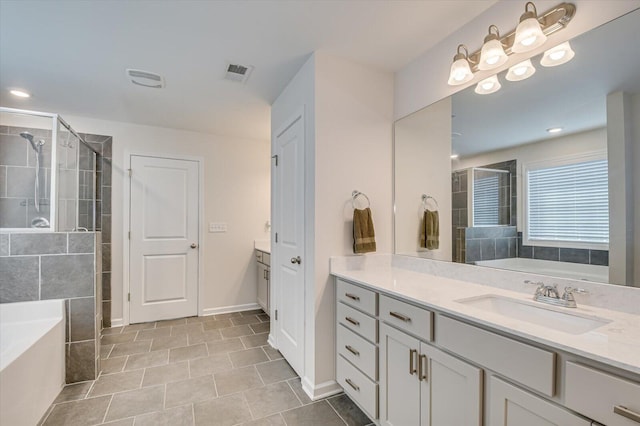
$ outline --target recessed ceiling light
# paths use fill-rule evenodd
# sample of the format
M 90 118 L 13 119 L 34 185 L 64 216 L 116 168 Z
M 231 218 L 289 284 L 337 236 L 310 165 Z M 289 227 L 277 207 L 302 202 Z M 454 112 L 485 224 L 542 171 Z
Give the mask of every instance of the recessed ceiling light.
M 562 131 L 564 129 L 561 127 L 554 127 L 547 129 L 548 134 L 549 133 L 557 133 Z
M 453 154 L 449 157 L 452 159 L 456 159 L 460 156 L 457 154 Z
M 10 93 L 15 96 L 18 97 L 25 98 L 29 98 L 30 96 L 30 94 L 24 91 L 20 90 L 10 90 Z

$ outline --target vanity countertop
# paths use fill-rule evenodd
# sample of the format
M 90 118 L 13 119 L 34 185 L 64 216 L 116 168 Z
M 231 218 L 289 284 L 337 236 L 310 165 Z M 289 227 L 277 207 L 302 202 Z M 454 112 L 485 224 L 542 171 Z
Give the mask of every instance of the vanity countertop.
M 548 327 L 508 317 L 457 302 L 457 300 L 490 294 L 530 302 L 536 288 L 532 286 L 530 294 L 414 271 L 390 265 L 382 265 L 368 266 L 358 269 L 346 267 L 344 262 L 332 262 L 331 274 L 335 276 L 364 286 L 378 292 L 398 297 L 434 310 L 493 329 L 613 366 L 640 375 L 640 316 L 634 314 L 595 307 L 578 302 L 578 308 L 554 308 L 557 309 L 571 309 L 571 313 L 601 318 L 612 322 L 583 334 L 571 334 L 555 330 L 552 321 Z M 541 308 L 549 305 L 540 304 Z
M 269 253 L 269 255 L 271 251 L 270 248 L 270 241 L 268 240 L 255 240 L 254 243 L 254 248 L 265 253 Z

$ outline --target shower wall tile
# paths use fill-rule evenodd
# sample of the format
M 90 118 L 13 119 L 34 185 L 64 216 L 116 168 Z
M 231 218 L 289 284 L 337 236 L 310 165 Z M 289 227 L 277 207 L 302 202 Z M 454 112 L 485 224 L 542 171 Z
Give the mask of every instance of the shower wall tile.
M 27 166 L 27 157 L 29 150 L 30 143 L 18 135 L 14 135 L 0 134 L 0 164 L 4 165 L 19 166 Z
M 608 266 L 609 264 L 609 253 L 608 251 L 600 250 L 591 250 L 590 253 L 590 263 L 594 265 Z
M 94 253 L 94 233 L 76 232 L 78 233 L 69 233 L 69 244 L 68 253 Z
M 7 174 L 7 167 L 5 166 L 0 165 L 0 197 L 6 197 L 7 191 L 7 182 L 6 178 Z
M 559 261 L 559 248 L 555 247 L 549 247 L 533 246 L 533 258 L 536 259 L 544 260 Z
M 70 255 L 66 256 L 41 256 L 41 298 L 46 299 L 94 296 L 94 264 L 93 255 Z
M 94 340 L 66 344 L 66 383 L 72 383 L 96 379 L 95 367 L 96 344 Z
M 70 338 L 71 342 L 90 340 L 95 338 L 95 297 L 88 297 L 86 298 L 82 298 L 70 299 L 69 318 L 70 316 Z
M 587 249 L 560 248 L 559 256 L 559 260 L 562 262 L 578 263 L 583 264 L 589 264 L 589 250 Z
M 35 168 L 25 167 L 15 167 L 9 166 L 7 169 L 7 182 L 9 183 L 7 187 L 7 197 L 34 197 Z M 41 189 L 44 185 L 41 180 Z
M 110 272 L 111 270 L 111 244 L 102 244 L 102 271 L 105 272 Z
M 4 233 L 0 234 L 0 256 L 9 256 L 10 250 L 9 242 L 10 240 L 10 234 L 9 234 Z
M 39 300 L 39 258 L 36 256 L 16 256 L 14 257 L 0 257 L 0 288 L 0 303 Z
M 0 228 L 25 228 L 27 223 L 27 214 L 26 199 L 12 198 L 0 198 Z
M 11 250 L 10 252 L 12 256 L 21 255 L 54 254 L 67 253 L 67 233 L 22 233 L 20 234 L 11 234 Z

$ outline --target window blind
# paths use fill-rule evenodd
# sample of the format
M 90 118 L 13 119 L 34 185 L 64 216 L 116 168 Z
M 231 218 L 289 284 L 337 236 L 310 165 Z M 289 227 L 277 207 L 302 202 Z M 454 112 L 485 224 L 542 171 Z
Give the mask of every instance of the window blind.
M 529 240 L 548 240 L 593 243 L 609 243 L 608 169 L 607 160 L 603 159 L 527 171 L 528 210 L 527 214 L 528 236 Z
M 499 225 L 499 219 L 500 185 L 499 176 L 496 174 L 481 176 L 476 175 L 474 178 L 473 195 L 473 226 L 494 226 Z

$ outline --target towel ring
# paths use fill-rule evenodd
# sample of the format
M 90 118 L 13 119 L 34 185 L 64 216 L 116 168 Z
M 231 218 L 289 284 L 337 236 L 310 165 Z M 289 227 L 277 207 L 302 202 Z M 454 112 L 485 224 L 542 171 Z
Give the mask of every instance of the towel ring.
M 352 193 L 352 205 L 354 209 L 356 209 L 355 202 L 357 198 L 357 197 L 362 196 L 366 199 L 367 203 L 366 209 L 370 207 L 370 201 L 367 195 L 357 190 L 354 190 Z
M 434 197 L 424 194 L 423 194 L 421 198 L 422 200 L 422 205 L 424 210 L 428 209 L 427 208 L 427 202 L 429 199 L 434 201 L 436 207 L 439 208 L 439 206 L 437 201 Z

